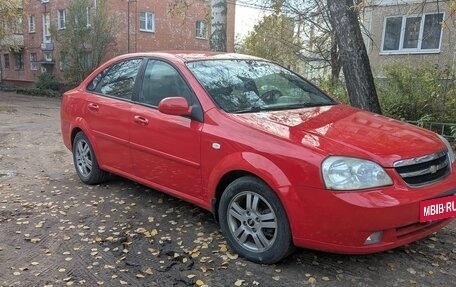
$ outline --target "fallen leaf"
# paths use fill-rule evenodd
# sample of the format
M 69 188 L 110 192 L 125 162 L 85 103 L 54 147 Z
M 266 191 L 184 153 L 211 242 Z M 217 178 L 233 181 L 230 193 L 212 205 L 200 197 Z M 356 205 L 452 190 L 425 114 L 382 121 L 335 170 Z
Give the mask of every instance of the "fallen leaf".
M 242 286 L 242 284 L 246 281 L 244 280 L 239 279 L 233 284 L 236 286 Z
M 412 268 L 407 268 L 407 271 L 412 274 L 416 274 L 416 271 Z
M 204 285 L 204 282 L 202 280 L 198 279 L 195 283 L 196 285 L 200 287 Z
M 153 275 L 153 272 L 151 268 L 148 268 L 143 272 L 149 275 Z

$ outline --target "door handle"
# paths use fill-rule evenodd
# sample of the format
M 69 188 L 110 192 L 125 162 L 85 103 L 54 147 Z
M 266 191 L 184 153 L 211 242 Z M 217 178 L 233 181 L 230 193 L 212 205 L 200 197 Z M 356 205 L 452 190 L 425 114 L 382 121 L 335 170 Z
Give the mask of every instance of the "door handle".
M 88 105 L 88 109 L 92 111 L 96 111 L 95 112 L 99 111 L 99 105 L 94 103 L 89 103 Z
M 134 116 L 134 122 L 141 125 L 148 125 L 149 121 L 149 120 L 141 116 Z

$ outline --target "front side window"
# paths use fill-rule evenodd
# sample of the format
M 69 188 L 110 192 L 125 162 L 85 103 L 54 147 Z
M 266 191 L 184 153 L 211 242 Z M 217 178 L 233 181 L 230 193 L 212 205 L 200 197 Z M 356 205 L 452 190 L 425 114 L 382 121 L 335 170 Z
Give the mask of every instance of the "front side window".
M 140 94 L 139 101 L 142 103 L 153 106 L 157 106 L 162 99 L 169 97 L 184 97 L 190 105 L 196 104 L 196 99 L 186 83 L 176 69 L 169 64 L 162 61 L 154 60 L 150 60 L 147 65 L 144 74 L 143 82 Z
M 155 30 L 155 16 L 153 13 L 149 12 L 140 12 L 140 30 L 143 31 L 150 32 L 154 32 Z
M 102 71 L 101 79 L 102 80 L 98 79 L 99 83 L 96 83 L 96 91 L 105 95 L 129 100 L 132 98 L 135 81 L 141 65 L 143 59 L 130 59 L 117 63 L 113 65 L 103 72 Z M 95 84 L 91 83 L 88 88 L 90 91 L 90 86 Z M 98 75 L 97 77 L 93 80 L 97 79 Z
M 332 105 L 337 103 L 327 96 L 314 86 L 297 75 L 275 64 L 266 61 L 256 60 L 232 60 L 218 60 L 196 61 L 187 63 L 188 67 L 218 106 L 225 111 L 231 113 L 254 112 L 293 109 L 319 106 Z
M 65 29 L 66 27 L 66 11 L 64 10 L 58 10 L 58 29 Z
M 207 27 L 206 22 L 202 21 L 196 21 L 196 38 L 207 39 Z
M 29 31 L 30 33 L 34 33 L 35 31 L 35 17 L 36 16 L 32 15 L 30 16 L 29 17 L 28 25 Z
M 382 52 L 402 52 L 406 53 L 413 52 L 439 52 L 440 48 L 442 29 L 441 24 L 443 20 L 443 13 L 434 13 L 415 16 L 399 16 L 387 17 L 385 18 L 382 47 Z

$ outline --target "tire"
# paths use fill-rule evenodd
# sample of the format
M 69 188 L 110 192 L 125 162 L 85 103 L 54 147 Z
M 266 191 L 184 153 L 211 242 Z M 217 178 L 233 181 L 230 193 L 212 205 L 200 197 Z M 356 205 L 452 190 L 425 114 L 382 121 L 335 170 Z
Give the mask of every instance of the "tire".
M 221 229 L 230 247 L 241 256 L 256 263 L 271 264 L 278 262 L 290 254 L 292 247 L 291 233 L 286 213 L 278 197 L 272 189 L 259 179 L 251 176 L 247 176 L 236 179 L 228 185 L 221 197 L 218 212 Z
M 92 146 L 88 139 L 84 133 L 80 131 L 76 135 L 73 142 L 73 160 L 76 171 L 80 179 L 83 183 L 91 185 L 95 185 L 101 183 L 105 180 L 107 173 L 99 168 L 99 166 Z

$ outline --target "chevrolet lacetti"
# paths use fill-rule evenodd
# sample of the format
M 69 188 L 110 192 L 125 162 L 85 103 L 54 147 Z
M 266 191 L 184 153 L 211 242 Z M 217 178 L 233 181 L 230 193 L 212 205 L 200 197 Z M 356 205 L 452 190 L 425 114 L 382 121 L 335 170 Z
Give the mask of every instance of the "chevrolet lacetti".
M 285 257 L 294 246 L 339 253 L 360 254 L 377 252 L 397 247 L 424 237 L 448 224 L 454 216 L 454 210 L 439 216 L 439 206 L 449 207 L 455 202 L 456 185 L 455 156 L 448 141 L 432 132 L 395 120 L 338 103 L 300 76 L 268 60 L 237 54 L 169 52 L 165 53 L 138 53 L 119 56 L 102 65 L 77 87 L 64 94 L 61 106 L 61 127 L 64 144 L 72 151 L 75 168 L 80 179 L 87 184 L 99 184 L 108 173 L 116 174 L 193 203 L 213 212 L 230 247 L 242 256 L 255 262 L 274 263 Z M 425 205 L 433 200 L 440 201 L 439 205 Z

